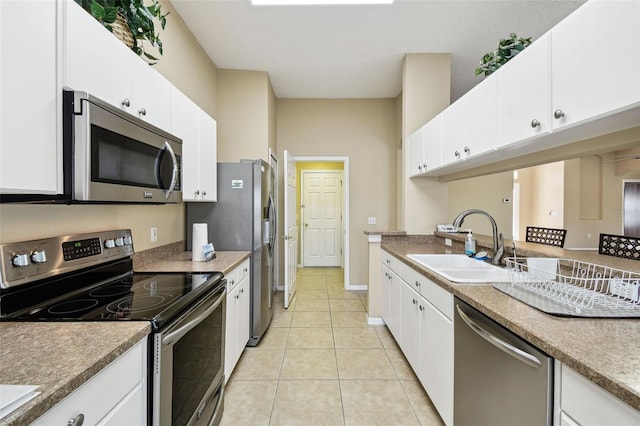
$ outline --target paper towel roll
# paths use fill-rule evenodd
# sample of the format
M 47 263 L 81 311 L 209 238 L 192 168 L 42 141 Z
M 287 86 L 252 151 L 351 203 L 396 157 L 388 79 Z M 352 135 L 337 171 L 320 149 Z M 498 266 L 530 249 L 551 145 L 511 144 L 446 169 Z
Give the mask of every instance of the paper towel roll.
M 203 246 L 208 243 L 208 229 L 206 223 L 194 223 L 192 231 L 192 261 L 206 261 L 205 257 L 203 253 Z

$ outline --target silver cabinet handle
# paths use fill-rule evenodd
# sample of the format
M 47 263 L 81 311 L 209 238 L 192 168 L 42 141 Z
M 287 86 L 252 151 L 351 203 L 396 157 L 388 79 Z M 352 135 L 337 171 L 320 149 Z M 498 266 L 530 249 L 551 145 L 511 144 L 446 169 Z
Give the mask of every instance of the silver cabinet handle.
M 565 115 L 563 111 L 559 109 L 558 109 L 554 111 L 554 118 L 559 119 L 564 117 Z
M 123 99 L 121 103 L 123 105 L 121 106 L 129 107 L 130 105 L 130 100 L 128 98 L 124 98 L 126 99 Z
M 467 146 L 464 147 L 464 152 L 467 154 L 471 153 L 470 152 L 470 148 Z
M 421 171 L 422 171 L 422 166 L 420 165 L 418 165 L 418 170 Z
M 425 307 L 424 309 L 423 305 L 420 305 L 419 307 L 420 311 L 424 311 Z
M 418 303 L 417 302 L 416 299 L 412 299 L 412 301 L 414 305 Z
M 195 194 L 197 197 L 200 193 L 200 191 L 198 190 L 197 191 L 196 189 Z
M 495 336 L 481 326 L 467 315 L 459 305 L 456 305 L 456 310 L 467 325 L 481 337 L 506 353 L 526 364 L 534 368 L 540 368 L 542 365 L 540 361 L 534 356 L 526 352 Z
M 423 169 L 426 170 L 427 168 L 427 164 L 425 163 L 423 163 Z
M 533 119 L 530 124 L 532 128 L 535 128 L 540 127 L 541 123 L 536 119 Z
M 85 418 L 83 414 L 80 414 L 74 418 L 70 419 L 67 424 L 67 426 L 82 426 L 84 422 L 84 418 Z
M 457 149 L 454 153 L 455 157 L 460 158 L 460 154 L 461 155 L 459 151 Z
M 146 116 L 146 112 L 147 113 L 145 108 L 143 107 L 138 111 L 140 115 L 145 116 Z
M 207 192 L 206 194 L 206 190 L 203 190 L 202 193 L 203 196 L 206 196 Z

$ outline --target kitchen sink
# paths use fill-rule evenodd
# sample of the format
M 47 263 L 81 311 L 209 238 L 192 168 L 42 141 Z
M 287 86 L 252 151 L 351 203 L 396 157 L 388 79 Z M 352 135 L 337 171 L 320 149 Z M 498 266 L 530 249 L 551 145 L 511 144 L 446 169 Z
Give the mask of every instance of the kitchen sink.
M 460 254 L 409 254 L 408 257 L 428 269 L 453 282 L 468 284 L 474 284 L 500 282 L 509 282 L 509 278 L 507 270 L 480 260 Z

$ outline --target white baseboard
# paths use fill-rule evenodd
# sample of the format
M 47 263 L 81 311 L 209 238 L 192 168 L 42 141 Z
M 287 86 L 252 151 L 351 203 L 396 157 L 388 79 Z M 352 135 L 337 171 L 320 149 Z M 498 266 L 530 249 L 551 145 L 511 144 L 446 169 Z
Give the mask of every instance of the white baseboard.
M 368 286 L 366 285 L 348 285 L 344 287 L 347 290 L 352 290 L 359 291 L 368 290 Z
M 367 314 L 367 321 L 368 325 L 386 325 L 386 324 L 383 319 L 384 318 L 378 317 L 369 317 Z

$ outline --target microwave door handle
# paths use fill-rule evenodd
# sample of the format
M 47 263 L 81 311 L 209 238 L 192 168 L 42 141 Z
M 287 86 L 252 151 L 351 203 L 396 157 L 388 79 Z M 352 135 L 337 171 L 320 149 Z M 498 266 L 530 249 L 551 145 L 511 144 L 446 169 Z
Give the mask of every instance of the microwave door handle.
M 177 184 L 178 164 L 175 154 L 168 141 L 165 141 L 163 149 L 167 151 L 171 157 L 173 164 L 172 174 L 172 178 L 170 186 L 165 193 L 165 198 L 168 199 L 173 192 Z
M 213 305 L 209 307 L 195 318 L 189 321 L 182 326 L 166 335 L 162 340 L 163 345 L 168 345 L 181 338 L 198 325 L 203 321 L 218 308 L 220 304 L 225 300 L 225 295 L 223 291 L 216 302 Z

